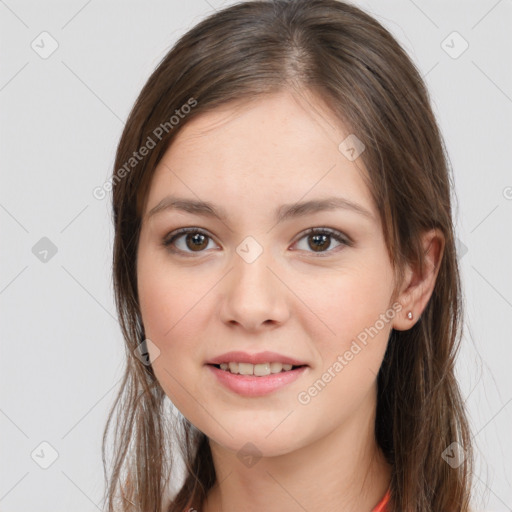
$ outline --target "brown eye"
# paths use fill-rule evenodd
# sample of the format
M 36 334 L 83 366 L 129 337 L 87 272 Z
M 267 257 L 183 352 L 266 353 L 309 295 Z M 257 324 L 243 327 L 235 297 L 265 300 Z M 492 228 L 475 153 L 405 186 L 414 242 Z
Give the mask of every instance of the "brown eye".
M 195 234 L 189 234 L 185 235 L 185 239 L 187 247 L 193 251 L 199 251 L 205 248 L 208 244 L 207 237 L 201 233 L 197 233 Z
M 309 247 L 313 249 L 315 252 L 325 250 L 323 249 L 328 249 L 331 243 L 330 235 L 324 234 L 316 234 L 308 236 Z
M 199 253 L 204 251 L 212 240 L 210 236 L 197 228 L 183 228 L 173 235 L 164 239 L 162 243 L 166 247 L 172 252 L 190 253 L 194 252 Z
M 325 228 L 311 228 L 310 230 L 306 231 L 297 243 L 298 249 L 310 252 L 318 253 L 319 256 L 328 255 L 333 252 L 337 252 L 336 249 L 340 246 L 352 246 L 351 240 L 338 231 Z M 306 239 L 306 243 L 300 248 L 301 241 Z M 333 247 L 333 243 L 338 244 Z

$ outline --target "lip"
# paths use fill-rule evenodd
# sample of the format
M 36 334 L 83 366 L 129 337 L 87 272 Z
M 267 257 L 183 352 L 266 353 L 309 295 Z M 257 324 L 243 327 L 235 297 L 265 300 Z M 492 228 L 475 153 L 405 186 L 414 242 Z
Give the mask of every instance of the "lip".
M 308 370 L 309 366 L 302 366 L 296 369 L 260 377 L 256 376 L 252 376 L 233 374 L 228 371 L 222 370 L 213 365 L 219 362 L 206 365 L 220 383 L 232 391 L 241 395 L 251 397 L 263 396 L 282 388 L 296 380 Z
M 211 365 L 233 362 L 238 362 L 256 364 L 260 364 L 270 362 L 279 362 L 283 364 L 290 364 L 293 366 L 308 366 L 307 363 L 298 360 L 284 355 L 269 351 L 262 352 L 254 354 L 250 354 L 240 351 L 232 351 L 213 358 L 207 361 L 206 364 Z M 258 377 L 260 380 L 262 377 Z

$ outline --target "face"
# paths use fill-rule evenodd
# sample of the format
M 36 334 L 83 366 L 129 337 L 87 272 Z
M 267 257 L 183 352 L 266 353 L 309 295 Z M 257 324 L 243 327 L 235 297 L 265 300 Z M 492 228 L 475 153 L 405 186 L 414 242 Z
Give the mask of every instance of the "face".
M 268 95 L 248 104 L 203 114 L 184 126 L 155 171 L 145 208 L 138 250 L 137 273 L 141 312 L 154 369 L 162 388 L 183 415 L 217 444 L 235 451 L 251 441 L 263 455 L 280 455 L 310 445 L 341 429 L 359 429 L 376 407 L 376 379 L 396 312 L 391 302 L 393 275 L 378 215 L 365 182 L 364 164 L 342 145 L 350 133 L 313 95 L 297 97 L 285 92 Z M 245 388 L 245 392 L 228 387 L 219 370 L 206 363 L 230 351 L 242 351 L 250 356 L 268 351 L 280 354 L 268 363 L 289 357 L 305 367 L 271 377 L 229 376 L 229 381 Z M 260 382 L 283 379 L 286 383 L 274 388 Z M 318 208 L 319 202 L 334 198 L 330 208 Z M 208 207 L 194 208 L 187 201 L 208 203 Z

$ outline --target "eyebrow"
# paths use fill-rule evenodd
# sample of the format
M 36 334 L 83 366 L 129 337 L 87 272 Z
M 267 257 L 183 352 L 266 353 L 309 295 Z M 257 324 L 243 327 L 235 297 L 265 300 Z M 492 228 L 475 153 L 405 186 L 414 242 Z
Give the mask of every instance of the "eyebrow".
M 341 197 L 333 196 L 322 199 L 318 199 L 297 203 L 280 205 L 275 211 L 276 222 L 280 223 L 286 220 L 319 212 L 340 209 L 352 211 L 373 220 L 375 216 L 363 206 Z M 201 216 L 215 218 L 223 222 L 227 222 L 228 215 L 225 209 L 212 203 L 198 200 L 194 200 L 172 196 L 167 196 L 148 212 L 146 216 L 148 219 L 161 212 L 169 210 L 179 210 Z

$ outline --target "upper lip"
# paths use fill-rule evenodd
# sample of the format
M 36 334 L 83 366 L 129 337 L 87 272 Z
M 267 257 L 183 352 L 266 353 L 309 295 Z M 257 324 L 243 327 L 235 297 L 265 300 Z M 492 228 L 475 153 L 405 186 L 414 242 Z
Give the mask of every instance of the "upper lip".
M 269 362 L 279 362 L 285 364 L 290 364 L 294 366 L 299 366 L 308 365 L 306 363 L 291 357 L 269 351 L 252 354 L 240 351 L 231 351 L 233 352 L 228 352 L 208 360 L 206 364 L 216 365 L 217 364 L 232 362 L 236 362 L 258 364 Z

